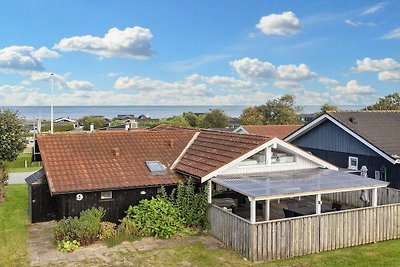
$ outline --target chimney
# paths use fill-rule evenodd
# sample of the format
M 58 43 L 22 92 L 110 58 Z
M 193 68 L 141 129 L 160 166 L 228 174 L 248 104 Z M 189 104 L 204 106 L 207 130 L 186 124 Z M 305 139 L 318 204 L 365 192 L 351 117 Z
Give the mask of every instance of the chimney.
M 126 122 L 125 125 L 125 130 L 129 130 L 130 126 L 128 122 Z
M 41 133 L 41 126 L 42 128 L 41 124 L 41 120 L 39 117 L 37 124 L 37 132 L 40 133 Z
M 120 149 L 118 148 L 113 148 L 113 155 L 117 157 L 120 156 Z
M 133 129 L 138 128 L 138 123 L 134 120 L 133 119 L 130 123 L 130 129 Z
M 90 125 L 90 132 L 94 132 L 94 125 L 92 122 Z
M 169 147 L 174 148 L 175 146 L 175 141 L 172 139 L 171 138 L 168 142 Z

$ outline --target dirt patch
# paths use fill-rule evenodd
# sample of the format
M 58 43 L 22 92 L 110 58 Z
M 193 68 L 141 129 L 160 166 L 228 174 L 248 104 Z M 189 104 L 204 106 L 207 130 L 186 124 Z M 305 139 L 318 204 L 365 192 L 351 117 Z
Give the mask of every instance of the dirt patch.
M 101 260 L 105 263 L 109 262 L 110 257 L 106 257 L 111 253 L 123 253 L 148 250 L 152 249 L 199 242 L 203 243 L 208 248 L 212 250 L 221 248 L 221 243 L 213 237 L 207 235 L 190 237 L 180 237 L 163 240 L 164 239 L 157 239 L 152 237 L 144 238 L 140 240 L 132 242 L 124 242 L 114 247 L 109 248 L 104 244 L 100 242 L 94 244 L 87 247 L 82 247 L 77 251 L 73 253 L 66 253 L 60 252 L 53 248 L 53 246 L 50 240 L 52 229 L 54 222 L 47 222 L 45 223 L 39 223 L 30 225 L 29 230 L 29 239 L 28 243 L 29 253 L 31 260 L 31 264 L 35 266 L 40 265 L 45 265 L 61 263 L 66 263 L 65 266 L 73 266 L 73 262 L 80 261 L 89 261 L 92 259 L 97 259 Z

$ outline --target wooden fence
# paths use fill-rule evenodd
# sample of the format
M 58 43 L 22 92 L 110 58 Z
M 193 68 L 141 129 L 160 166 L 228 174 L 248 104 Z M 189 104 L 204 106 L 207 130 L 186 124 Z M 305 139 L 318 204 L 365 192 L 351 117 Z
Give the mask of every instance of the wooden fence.
M 369 207 L 353 209 L 307 216 L 263 222 L 253 224 L 214 205 L 210 206 L 209 221 L 211 225 L 211 234 L 228 246 L 252 261 L 258 261 L 271 260 L 298 256 L 347 247 L 400 238 L 400 203 Z M 394 201 L 400 195 L 400 191 L 388 188 L 387 192 L 382 192 L 377 196 L 386 196 L 388 201 Z

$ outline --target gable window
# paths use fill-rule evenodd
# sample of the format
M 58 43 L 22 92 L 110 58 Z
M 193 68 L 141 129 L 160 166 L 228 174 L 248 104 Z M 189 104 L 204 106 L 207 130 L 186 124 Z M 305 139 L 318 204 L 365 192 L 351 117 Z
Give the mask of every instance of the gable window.
M 105 200 L 112 199 L 112 191 L 103 191 L 105 192 L 101 192 L 101 200 Z
M 348 169 L 354 170 L 358 170 L 358 158 L 356 157 L 349 156 L 348 163 Z

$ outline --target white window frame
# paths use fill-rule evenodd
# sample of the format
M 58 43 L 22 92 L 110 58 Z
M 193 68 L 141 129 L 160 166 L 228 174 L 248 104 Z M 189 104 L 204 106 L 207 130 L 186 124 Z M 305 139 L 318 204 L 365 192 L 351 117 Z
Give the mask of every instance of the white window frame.
M 349 156 L 348 159 L 348 169 L 353 170 L 358 170 L 358 157 Z M 356 165 L 352 165 L 351 163 L 353 159 L 354 160 L 356 161 Z
M 112 193 L 112 191 L 102 191 L 100 196 L 101 200 L 108 200 L 113 198 Z

